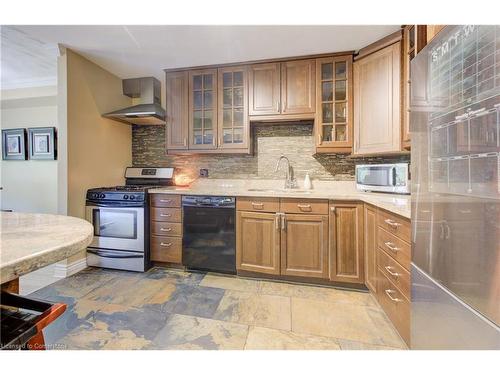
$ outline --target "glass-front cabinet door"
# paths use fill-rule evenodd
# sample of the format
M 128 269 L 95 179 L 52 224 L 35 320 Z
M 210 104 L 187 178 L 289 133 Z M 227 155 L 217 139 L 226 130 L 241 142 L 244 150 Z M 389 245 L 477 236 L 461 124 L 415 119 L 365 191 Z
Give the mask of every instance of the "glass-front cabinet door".
M 353 141 L 352 130 L 352 55 L 346 56 L 330 57 L 317 59 L 316 64 L 316 78 L 317 82 L 316 89 L 316 119 L 315 123 L 316 143 L 316 149 L 317 153 L 339 152 L 351 153 Z
M 190 71 L 189 76 L 189 149 L 213 149 L 217 147 L 217 69 L 205 69 L 203 70 Z
M 219 68 L 218 72 L 218 147 L 221 149 L 243 149 L 248 148 L 249 136 L 248 101 L 248 70 L 247 66 Z

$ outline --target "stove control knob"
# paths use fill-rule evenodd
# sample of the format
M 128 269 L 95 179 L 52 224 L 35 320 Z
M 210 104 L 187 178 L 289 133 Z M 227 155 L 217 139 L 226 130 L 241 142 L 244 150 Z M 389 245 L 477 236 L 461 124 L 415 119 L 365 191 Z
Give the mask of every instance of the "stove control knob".
M 105 194 L 101 193 L 99 196 L 99 198 L 104 199 L 105 198 Z
M 123 197 L 126 201 L 129 197 L 128 195 L 124 195 Z
M 135 196 L 134 195 L 130 195 L 129 198 L 130 200 L 134 200 L 135 198 Z

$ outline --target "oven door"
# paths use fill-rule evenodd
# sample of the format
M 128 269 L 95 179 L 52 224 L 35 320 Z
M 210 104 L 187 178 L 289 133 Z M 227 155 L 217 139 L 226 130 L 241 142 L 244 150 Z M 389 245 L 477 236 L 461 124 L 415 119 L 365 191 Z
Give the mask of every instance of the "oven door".
M 103 249 L 108 249 L 130 251 L 140 252 L 144 253 L 145 249 L 144 216 L 144 207 L 114 207 L 94 205 L 86 206 L 86 218 L 94 227 L 94 235 L 92 243 L 88 247 Z

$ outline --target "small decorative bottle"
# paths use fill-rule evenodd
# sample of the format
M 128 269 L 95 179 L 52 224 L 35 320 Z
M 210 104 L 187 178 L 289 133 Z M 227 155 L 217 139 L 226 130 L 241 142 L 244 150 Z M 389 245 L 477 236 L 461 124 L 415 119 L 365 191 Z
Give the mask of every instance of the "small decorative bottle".
M 306 175 L 304 181 L 304 189 L 309 190 L 312 188 L 311 184 L 311 180 L 309 174 L 310 173 L 306 173 Z

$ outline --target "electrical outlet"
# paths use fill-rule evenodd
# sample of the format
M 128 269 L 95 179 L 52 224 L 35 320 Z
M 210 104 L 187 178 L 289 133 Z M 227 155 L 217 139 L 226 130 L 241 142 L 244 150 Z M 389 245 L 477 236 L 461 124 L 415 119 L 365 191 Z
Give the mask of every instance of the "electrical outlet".
M 208 169 L 200 169 L 199 172 L 199 176 L 202 177 L 207 177 L 209 176 L 209 172 Z

